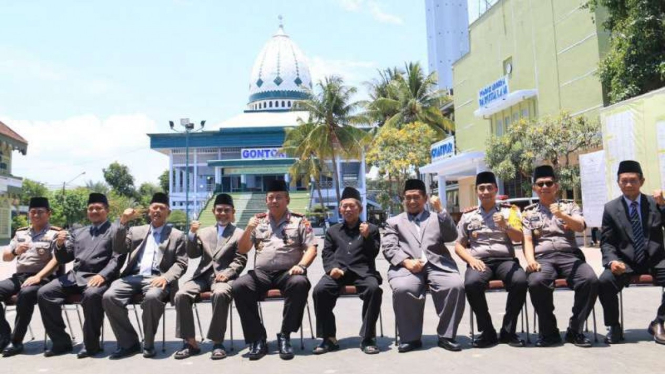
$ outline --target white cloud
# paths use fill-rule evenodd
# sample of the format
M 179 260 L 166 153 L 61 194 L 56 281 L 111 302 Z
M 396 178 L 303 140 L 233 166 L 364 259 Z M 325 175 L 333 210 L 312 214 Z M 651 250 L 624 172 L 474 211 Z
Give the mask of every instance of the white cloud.
M 404 22 L 402 18 L 397 15 L 388 13 L 383 10 L 380 2 L 376 0 L 335 0 L 338 5 L 343 9 L 347 11 L 368 13 L 376 20 L 383 23 L 387 23 L 397 25 L 402 25 Z
M 137 186 L 144 182 L 158 183 L 158 177 L 168 166 L 168 157 L 150 149 L 147 133 L 157 132 L 156 122 L 143 114 L 116 115 L 103 119 L 93 115 L 76 116 L 64 120 L 46 121 L 35 121 L 0 118 L 5 123 L 24 137 L 29 142 L 27 156 L 14 152 L 12 174 L 45 183 L 52 187 L 59 186 L 85 171 L 85 175 L 76 179 L 71 185 L 84 185 L 87 180 L 104 181 L 102 170 L 115 160 L 129 167 Z
M 340 76 L 345 80 L 346 84 L 353 85 L 357 87 L 362 94 L 363 89 L 359 86 L 370 77 L 376 74 L 377 63 L 372 61 L 362 61 L 344 60 L 326 59 L 319 56 L 315 56 L 308 59 L 311 75 L 314 80 L 314 85 L 319 80 L 323 80 L 325 76 L 336 75 Z

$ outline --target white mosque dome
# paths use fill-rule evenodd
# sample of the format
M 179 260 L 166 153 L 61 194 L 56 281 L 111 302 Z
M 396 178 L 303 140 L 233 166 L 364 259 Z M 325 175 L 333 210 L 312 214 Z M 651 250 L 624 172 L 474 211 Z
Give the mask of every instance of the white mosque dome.
M 299 48 L 284 31 L 283 27 L 280 23 L 278 30 L 266 44 L 256 58 L 250 77 L 248 111 L 267 110 L 290 110 L 295 101 L 307 98 L 312 87 L 310 72 L 305 56 Z

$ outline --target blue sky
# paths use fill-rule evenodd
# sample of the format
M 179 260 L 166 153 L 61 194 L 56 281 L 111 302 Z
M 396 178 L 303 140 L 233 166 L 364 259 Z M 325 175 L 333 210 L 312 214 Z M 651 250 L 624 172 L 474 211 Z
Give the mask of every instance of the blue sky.
M 102 179 L 101 168 L 116 160 L 129 165 L 138 182 L 153 181 L 168 165 L 166 157 L 148 149 L 147 132 L 168 131 L 168 121 L 184 117 L 218 123 L 241 112 L 246 104 L 249 73 L 258 52 L 278 27 L 278 15 L 283 15 L 285 30 L 308 57 L 313 78 L 317 80 L 328 74 L 341 74 L 349 83 L 357 85 L 376 76 L 376 70 L 418 60 L 426 67 L 427 55 L 424 0 L 284 0 L 218 1 L 208 0 L 76 1 L 0 0 L 0 119 L 29 140 L 28 156 L 15 156 L 14 174 L 57 185 L 85 170 L 86 176 L 75 183 Z

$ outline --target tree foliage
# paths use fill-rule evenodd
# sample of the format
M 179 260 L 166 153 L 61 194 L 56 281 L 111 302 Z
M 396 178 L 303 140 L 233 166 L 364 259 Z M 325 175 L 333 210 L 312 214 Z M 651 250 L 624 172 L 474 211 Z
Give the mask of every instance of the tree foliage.
M 131 197 L 135 196 L 134 178 L 131 174 L 127 166 L 114 161 L 108 168 L 103 169 L 103 173 L 106 183 L 110 186 L 113 191 L 120 195 L 127 197 Z
M 159 185 L 161 189 L 163 192 L 168 194 L 170 192 L 169 189 L 169 170 L 165 170 L 159 177 Z
M 24 179 L 22 182 L 21 195 L 20 193 L 19 204 L 22 205 L 28 205 L 31 198 L 36 197 L 48 197 L 50 193 L 48 189 L 45 184 L 28 179 Z
M 601 146 L 600 126 L 597 121 L 591 121 L 582 116 L 572 117 L 565 112 L 555 117 L 549 117 L 528 121 L 524 119 L 512 124 L 504 135 L 499 137 L 494 136 L 488 139 L 485 158 L 487 166 L 501 179 L 505 181 L 512 181 L 519 173 L 526 179 L 530 179 L 533 169 L 539 164 L 552 164 L 559 176 L 559 181 L 564 189 L 571 189 L 580 186 L 579 167 L 576 161 L 578 154 Z M 523 186 L 526 192 L 531 187 Z
M 608 93 L 611 104 L 622 101 L 665 86 L 665 0 L 590 0 L 589 4 L 594 13 L 599 6 L 606 8 L 609 14 L 602 26 L 610 33 L 610 43 L 609 50 L 600 63 L 599 70 L 600 79 Z

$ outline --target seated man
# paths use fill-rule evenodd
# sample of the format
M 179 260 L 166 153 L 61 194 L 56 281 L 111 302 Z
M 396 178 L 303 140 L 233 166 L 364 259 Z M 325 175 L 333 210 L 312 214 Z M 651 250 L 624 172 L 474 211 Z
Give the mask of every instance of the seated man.
M 138 216 L 137 210 L 129 208 L 124 211 L 120 220 L 119 232 L 126 234 L 125 239 L 117 252 L 123 254 L 129 254 L 127 265 L 121 274 L 121 278 L 115 281 L 103 297 L 103 306 L 117 341 L 117 350 L 111 354 L 110 359 L 118 359 L 138 353 L 141 348 L 137 333 L 132 326 L 127 313 L 127 305 L 135 295 L 142 294 L 144 298 L 141 304 L 143 332 L 144 336 L 143 354 L 145 358 L 155 357 L 154 340 L 169 294 L 177 291 L 178 279 L 186 272 L 187 262 L 185 237 L 182 232 L 165 223 L 170 213 L 168 197 L 163 193 L 154 193 L 148 211 L 150 224 L 128 228 L 126 224 Z
M 420 180 L 412 179 L 406 181 L 404 189 L 404 202 L 406 211 L 388 220 L 382 240 L 383 254 L 391 265 L 388 271 L 388 280 L 393 292 L 393 306 L 400 338 L 399 352 L 407 352 L 422 347 L 422 332 L 426 290 L 430 290 L 439 320 L 437 327 L 438 346 L 450 351 L 461 351 L 461 345 L 454 339 L 465 308 L 464 285 L 455 262 L 445 244 L 458 238 L 455 223 L 447 212 L 439 206 L 434 207 L 439 213 L 434 215 L 425 209 L 427 198 L 425 184 Z
M 235 281 L 232 287 L 233 296 L 240 316 L 246 343 L 250 345 L 249 360 L 258 360 L 267 354 L 267 333 L 259 315 L 258 303 L 270 289 L 278 288 L 285 297 L 282 327 L 277 336 L 280 359 L 289 360 L 295 356 L 290 341 L 290 333 L 295 332 L 300 328 L 308 296 L 310 285 L 306 275 L 308 267 L 315 258 L 317 252 L 312 228 L 303 216 L 289 211 L 288 206 L 290 200 L 287 185 L 283 180 L 274 180 L 267 187 L 266 204 L 269 211 L 251 218 L 239 242 L 239 253 L 246 254 L 253 246 L 256 250 L 255 269 Z
M 4 358 L 21 353 L 24 349 L 23 340 L 33 314 L 39 288 L 53 279 L 53 274 L 58 265 L 51 249 L 51 241 L 55 240 L 57 233 L 62 229 L 50 225 L 51 210 L 48 199 L 43 197 L 35 197 L 30 199 L 28 212 L 30 220 L 30 226 L 17 229 L 15 236 L 3 253 L 3 260 L 8 262 L 16 259 L 16 273 L 9 278 L 0 282 L 0 302 L 7 302 L 13 295 L 17 295 L 15 320 L 13 333 L 5 318 L 4 307 L 0 316 L 0 349 Z
M 526 299 L 527 287 L 526 274 L 515 257 L 513 242 L 521 242 L 523 237 L 519 213 L 513 215 L 516 221 L 514 225 L 509 223 L 512 210 L 510 205 L 500 206 L 496 201 L 497 187 L 495 174 L 485 171 L 476 175 L 476 192 L 482 206 L 468 210 L 463 214 L 458 225 L 458 239 L 456 245 L 456 253 L 468 264 L 465 276 L 465 291 L 470 305 L 477 318 L 478 329 L 482 334 L 472 342 L 473 347 L 482 348 L 492 346 L 499 342 L 522 348 L 526 343 L 515 334 L 517 319 Z M 485 295 L 485 291 L 491 279 L 499 279 L 503 282 L 508 292 L 505 313 L 499 339 L 492 323 Z
M 554 283 L 557 278 L 565 278 L 569 286 L 575 293 L 572 314 L 566 334 L 566 341 L 580 347 L 591 347 L 591 342 L 583 333 L 583 325 L 591 312 L 596 301 L 598 289 L 598 280 L 591 266 L 586 263 L 583 254 L 576 244 L 575 232 L 583 232 L 586 226 L 581 210 L 576 203 L 558 200 L 557 195 L 559 188 L 553 168 L 547 164 L 535 169 L 533 179 L 533 189 L 539 197 L 539 202 L 526 207 L 523 214 L 524 253 L 527 261 L 527 280 L 533 306 L 539 317 L 540 338 L 536 343 L 536 347 L 548 347 L 562 343 L 554 312 L 553 297 Z
M 72 270 L 43 286 L 38 292 L 38 301 L 45 330 L 52 342 L 52 347 L 43 353 L 47 358 L 72 351 L 72 340 L 65 330 L 61 307 L 65 302 L 68 295 L 82 294 L 81 304 L 85 318 L 83 329 L 84 346 L 77 354 L 77 358 L 85 358 L 101 352 L 100 338 L 104 315 L 102 304 L 102 296 L 113 280 L 117 277 L 126 257 L 117 252 L 124 242 L 124 232 L 118 230 L 118 226 L 108 221 L 109 205 L 105 194 L 91 193 L 88 200 L 87 216 L 92 225 L 72 231 L 69 236 L 66 231 L 60 231 L 52 246 L 56 258 L 61 265 L 74 261 Z
M 362 206 L 360 193 L 352 187 L 346 187 L 343 192 L 339 208 L 343 221 L 332 226 L 326 233 L 322 255 L 325 274 L 314 289 L 313 296 L 316 314 L 317 336 L 324 340 L 314 349 L 313 354 L 320 354 L 337 349 L 335 316 L 333 310 L 342 288 L 347 285 L 353 285 L 357 287 L 360 298 L 363 300 L 362 317 L 363 322 L 360 331 L 362 341 L 360 346 L 364 353 L 371 354 L 379 353 L 376 341 L 376 323 L 379 316 L 382 299 L 381 278 L 375 267 L 375 259 L 380 249 L 380 234 L 377 226 L 360 221 Z
M 200 349 L 196 340 L 192 304 L 197 296 L 202 292 L 208 291 L 212 292 L 211 300 L 213 311 L 207 338 L 213 341 L 212 360 L 222 359 L 226 357 L 226 350 L 223 344 L 229 308 L 232 299 L 231 286 L 233 282 L 242 272 L 247 262 L 247 255 L 238 253 L 238 241 L 244 232 L 232 224 L 235 211 L 232 197 L 227 194 L 218 194 L 215 199 L 212 211 L 217 221 L 216 225 L 200 229 L 199 221 L 192 221 L 187 243 L 187 253 L 190 259 L 201 258 L 200 262 L 191 279 L 185 283 L 175 296 L 175 305 L 177 314 L 176 325 L 176 337 L 186 340 L 183 348 L 173 356 L 177 359 L 183 359 L 199 353 Z
M 665 201 L 661 190 L 656 190 L 653 197 L 644 195 L 640 190 L 645 181 L 640 164 L 635 161 L 621 161 L 618 170 L 618 183 L 623 195 L 605 204 L 602 225 L 601 248 L 605 270 L 600 276 L 599 297 L 603 307 L 605 324 L 610 329 L 604 341 L 609 344 L 621 343 L 622 337 L 622 327 L 619 322 L 618 292 L 629 283 L 631 275 L 652 274 L 657 285 L 665 286 L 665 249 L 663 245 L 663 230 L 665 223 L 663 216 L 665 212 Z M 662 325 L 665 320 L 665 293 L 654 319 L 646 329 L 653 336 L 656 343 L 665 344 L 665 330 Z

